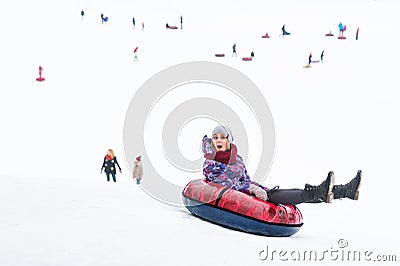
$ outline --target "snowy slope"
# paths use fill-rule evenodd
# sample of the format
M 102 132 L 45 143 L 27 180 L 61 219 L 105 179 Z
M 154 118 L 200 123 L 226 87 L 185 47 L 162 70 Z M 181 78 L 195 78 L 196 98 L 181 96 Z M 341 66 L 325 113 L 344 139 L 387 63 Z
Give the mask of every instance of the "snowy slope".
M 266 248 L 285 251 L 336 250 L 340 239 L 348 240 L 346 251 L 367 250 L 377 254 L 396 254 L 395 241 L 399 234 L 395 213 L 400 141 L 398 93 L 399 83 L 395 65 L 399 58 L 399 39 L 392 33 L 399 20 L 397 13 L 399 5 L 396 1 L 299 1 L 137 1 L 66 1 L 62 3 L 46 0 L 1 3 L 1 49 L 0 112 L 1 132 L 0 145 L 3 151 L 0 156 L 0 265 L 260 265 L 271 263 L 271 257 L 261 261 L 260 252 Z M 183 207 L 173 207 L 152 199 L 134 183 L 130 176 L 130 162 L 125 161 L 123 138 L 124 119 L 131 100 L 141 85 L 158 72 L 174 65 L 193 61 L 206 61 L 222 63 L 239 70 L 256 84 L 264 96 L 271 110 L 275 122 L 276 148 L 273 163 L 264 185 L 301 188 L 305 182 L 320 183 L 330 169 L 335 171 L 337 184 L 346 182 L 362 168 L 364 177 L 359 201 L 336 201 L 330 205 L 301 205 L 305 224 L 297 234 L 290 238 L 271 238 L 249 235 L 219 227 L 193 217 Z M 206 119 L 188 124 L 183 130 L 179 146 L 189 159 L 199 158 L 198 137 L 210 133 L 212 126 Z M 117 183 L 107 183 L 105 176 L 99 174 L 102 160 L 107 148 L 113 148 L 123 169 L 123 174 L 117 174 Z M 164 169 L 169 161 L 153 159 L 163 157 L 159 149 L 146 151 L 158 166 Z M 316 60 L 325 49 L 324 62 L 305 69 L 310 51 Z M 337 24 L 341 21 L 347 25 L 346 40 L 337 40 Z M 178 26 L 181 14 L 183 18 L 183 30 L 165 31 L 165 23 Z M 39 65 L 43 65 L 46 81 L 39 83 L 35 81 Z M 156 131 L 150 128 L 146 146 L 158 141 Z M 250 150 L 248 166 L 251 177 L 257 167 Z M 154 127 L 165 114 L 160 110 L 152 115 Z M 304 263 L 290 260 L 283 262 L 275 256 L 273 263 L 287 265 Z M 239 58 L 250 55 L 253 50 L 256 58 L 253 62 L 244 62 Z M 278 37 L 283 23 L 292 36 Z M 231 46 L 237 42 L 238 58 L 231 58 Z M 139 45 L 139 62 L 133 62 L 133 49 Z M 221 91 L 206 94 L 222 100 Z M 169 167 L 162 171 L 165 176 L 176 174 Z M 110 19 L 101 25 L 100 16 L 102 12 Z M 326 257 L 320 264 L 338 263 Z M 214 53 L 226 53 L 226 58 L 215 58 Z M 359 40 L 355 40 L 356 27 L 360 28 Z M 136 20 L 136 29 L 132 30 L 132 15 Z M 258 129 L 249 126 L 247 130 L 254 134 Z M 238 114 L 246 110 L 231 106 Z M 83 21 L 80 15 L 81 8 L 86 12 Z M 331 30 L 336 37 L 324 37 Z M 268 31 L 270 39 L 261 38 Z M 178 104 L 178 98 L 168 104 Z M 345 265 L 352 263 L 348 261 L 339 262 Z M 140 29 L 142 20 L 146 29 Z

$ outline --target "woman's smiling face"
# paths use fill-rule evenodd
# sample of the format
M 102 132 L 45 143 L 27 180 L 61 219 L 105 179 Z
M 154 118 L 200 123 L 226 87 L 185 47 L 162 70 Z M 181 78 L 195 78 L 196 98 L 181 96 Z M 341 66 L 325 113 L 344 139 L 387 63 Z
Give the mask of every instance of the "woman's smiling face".
M 217 133 L 215 134 L 214 134 L 212 139 L 213 145 L 217 152 L 218 151 L 224 151 L 229 150 L 230 146 L 226 135 L 225 137 L 225 134 Z

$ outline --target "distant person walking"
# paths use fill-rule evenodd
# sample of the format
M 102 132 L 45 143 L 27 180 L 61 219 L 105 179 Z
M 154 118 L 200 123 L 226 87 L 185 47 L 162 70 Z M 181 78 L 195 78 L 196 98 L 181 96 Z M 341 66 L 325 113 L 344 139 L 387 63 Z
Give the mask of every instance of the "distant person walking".
M 84 11 L 85 10 L 81 10 L 81 13 L 80 13 L 83 21 L 85 13 Z
M 310 65 L 312 61 L 312 53 L 310 53 L 309 56 L 308 61 L 308 65 Z
M 183 28 L 182 24 L 183 22 L 183 18 L 184 17 L 180 16 L 180 20 L 181 30 Z
M 141 26 L 142 24 L 142 30 L 144 30 L 144 22 L 142 22 Z
M 237 57 L 236 46 L 236 41 L 233 45 L 232 50 L 232 56 L 233 56 Z
M 101 173 L 103 172 L 103 168 L 105 172 L 107 177 L 107 181 L 110 181 L 110 174 L 112 177 L 114 182 L 116 182 L 116 168 L 114 167 L 118 166 L 120 174 L 121 172 L 122 174 L 121 168 L 119 165 L 112 149 L 108 149 L 106 156 L 104 158 L 103 164 L 101 168 Z
M 255 56 L 253 51 L 252 50 L 251 55 L 252 60 L 254 60 L 254 56 Z
M 324 53 L 324 49 L 321 53 L 320 58 L 321 63 L 323 63 Z
M 359 28 L 358 26 L 356 33 L 356 40 L 358 40 Z
M 339 37 L 343 37 L 344 27 L 341 21 L 338 26 L 339 32 Z
M 143 168 L 142 163 L 141 156 L 137 156 L 134 163 L 133 178 L 136 179 L 136 183 L 139 185 L 140 184 L 143 177 Z
M 135 18 L 133 16 L 132 21 L 133 25 L 133 29 L 135 29 Z

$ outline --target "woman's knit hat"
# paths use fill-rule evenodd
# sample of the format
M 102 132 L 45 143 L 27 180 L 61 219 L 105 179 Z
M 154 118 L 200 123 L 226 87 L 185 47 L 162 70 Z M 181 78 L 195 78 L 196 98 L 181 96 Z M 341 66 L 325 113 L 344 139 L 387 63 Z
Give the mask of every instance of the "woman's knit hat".
M 212 132 L 212 136 L 217 133 L 224 134 L 228 139 L 229 143 L 232 143 L 234 138 L 233 137 L 231 130 L 227 126 L 221 125 L 219 125 L 215 127 Z

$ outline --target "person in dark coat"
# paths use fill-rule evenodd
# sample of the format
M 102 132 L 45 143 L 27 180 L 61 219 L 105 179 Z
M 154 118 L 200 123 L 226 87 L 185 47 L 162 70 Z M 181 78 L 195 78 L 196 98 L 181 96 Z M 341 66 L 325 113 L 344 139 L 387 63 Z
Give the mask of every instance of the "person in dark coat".
M 81 11 L 82 21 L 83 19 L 85 14 L 84 10 L 81 10 Z
M 290 35 L 290 33 L 286 31 L 285 24 L 283 25 L 281 31 L 282 29 L 282 34 L 283 36 L 288 35 Z
M 112 177 L 114 182 L 116 182 L 116 166 L 118 166 L 120 174 L 121 172 L 122 174 L 121 168 L 119 165 L 112 149 L 107 150 L 107 154 L 104 158 L 103 164 L 101 168 L 101 173 L 103 172 L 103 168 L 105 172 L 107 177 L 107 181 L 110 181 L 110 174 Z
M 133 29 L 135 29 L 135 18 L 133 16 L 132 21 L 133 25 Z

